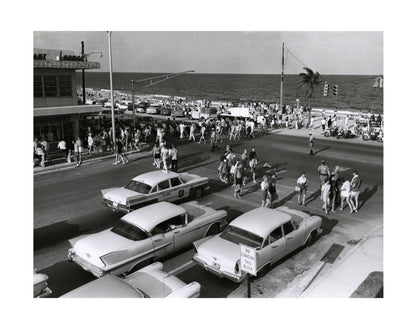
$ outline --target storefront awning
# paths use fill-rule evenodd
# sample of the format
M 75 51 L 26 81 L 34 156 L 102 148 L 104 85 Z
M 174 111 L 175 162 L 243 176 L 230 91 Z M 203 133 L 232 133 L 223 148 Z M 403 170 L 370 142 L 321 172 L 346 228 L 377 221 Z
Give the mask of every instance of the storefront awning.
M 51 107 L 40 107 L 34 108 L 34 117 L 50 116 L 59 115 L 81 114 L 101 112 L 102 110 L 102 106 L 100 105 L 78 105 L 74 106 Z

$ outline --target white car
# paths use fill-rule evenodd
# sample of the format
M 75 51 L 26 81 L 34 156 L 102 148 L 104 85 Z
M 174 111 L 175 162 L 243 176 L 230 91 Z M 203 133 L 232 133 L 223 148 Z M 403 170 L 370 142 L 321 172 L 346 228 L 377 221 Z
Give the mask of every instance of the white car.
M 195 240 L 221 232 L 227 223 L 227 213 L 223 210 L 215 210 L 207 206 L 191 202 L 178 205 L 167 202 L 159 202 L 134 211 L 123 216 L 114 227 L 95 234 L 85 235 L 69 240 L 72 247 L 68 252 L 68 259 L 75 262 L 87 271 L 98 277 L 109 273 L 117 275 L 126 273 L 160 259 L 192 244 Z
M 209 189 L 207 177 L 201 177 L 197 175 L 186 173 L 176 173 L 171 171 L 167 172 L 159 171 L 153 171 L 134 177 L 126 186 L 119 188 L 113 188 L 101 190 L 102 194 L 102 203 L 110 208 L 114 211 L 125 212 L 130 212 L 139 207 L 145 205 L 161 201 L 165 201 L 172 202 L 183 199 L 188 197 L 192 197 L 196 199 L 200 198 L 205 190 Z
M 63 298 L 192 298 L 199 297 L 201 287 L 198 282 L 193 282 L 186 284 L 176 277 L 162 271 L 163 267 L 163 263 L 156 262 L 123 278 L 111 275 L 107 275 L 92 281 L 60 297 Z
M 222 233 L 210 238 L 205 238 L 194 242 L 195 252 L 193 259 L 196 263 L 217 276 L 224 277 L 236 282 L 242 282 L 247 273 L 240 271 L 240 243 L 256 249 L 256 256 L 257 274 L 265 270 L 265 267 L 281 259 L 301 246 L 306 245 L 313 242 L 315 237 L 322 233 L 321 226 L 322 218 L 318 216 L 311 216 L 306 213 L 286 207 L 280 207 L 276 209 L 264 208 L 256 208 L 236 218 L 226 227 Z
M 48 276 L 44 274 L 39 273 L 38 274 L 36 268 L 34 271 L 34 298 L 41 298 L 49 296 L 52 292 L 50 288 L 48 286 L 47 279 L 48 281 Z

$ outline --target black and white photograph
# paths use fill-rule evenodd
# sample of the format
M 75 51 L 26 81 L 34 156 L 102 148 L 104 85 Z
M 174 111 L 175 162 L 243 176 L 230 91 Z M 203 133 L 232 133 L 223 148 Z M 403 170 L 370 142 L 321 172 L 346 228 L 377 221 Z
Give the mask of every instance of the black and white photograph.
M 14 51 L 5 50 L 9 84 L 5 104 L 34 109 L 30 114 L 16 111 L 16 122 L 6 122 L 5 140 L 19 133 L 16 145 L 25 158 L 8 159 L 4 169 L 9 197 L 4 249 L 16 247 L 5 256 L 9 270 L 4 275 L 15 296 L 23 298 L 26 322 L 63 324 L 133 322 L 181 323 L 212 322 L 260 323 L 275 320 L 294 323 L 372 322 L 408 320 L 410 296 L 414 288 L 411 272 L 412 178 L 400 170 L 411 167 L 414 112 L 409 109 L 412 105 L 410 21 L 385 22 L 391 8 L 382 3 L 378 12 L 374 6 L 353 0 L 348 8 L 322 9 L 331 1 L 280 5 L 265 0 L 255 4 L 232 2 L 196 3 L 185 1 L 156 3 L 84 3 L 86 7 L 48 2 L 25 14 L 28 21 L 3 43 Z M 20 66 L 13 72 L 13 55 Z M 9 311 L 19 310 L 15 301 Z M 9 267 L 18 264 L 16 275 Z M 407 312 L 397 317 L 399 308 Z
M 384 135 L 383 88 L 383 32 L 225 32 L 140 32 L 136 31 L 78 32 L 34 31 L 34 240 L 35 296 L 64 297 L 210 297 L 214 298 L 341 297 L 383 298 L 383 141 Z

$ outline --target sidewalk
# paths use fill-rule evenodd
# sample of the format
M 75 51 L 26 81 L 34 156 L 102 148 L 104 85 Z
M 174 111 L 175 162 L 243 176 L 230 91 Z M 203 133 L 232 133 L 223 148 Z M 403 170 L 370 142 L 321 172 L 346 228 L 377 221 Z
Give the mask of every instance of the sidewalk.
M 76 163 L 73 156 L 71 156 L 72 163 L 68 163 L 65 158 L 54 159 L 43 167 L 38 166 L 33 168 L 34 175 L 40 174 L 52 171 L 63 170 L 76 167 Z M 109 159 L 115 159 L 114 153 L 110 152 L 102 153 L 103 152 L 95 153 L 89 155 L 87 150 L 84 150 L 82 154 L 82 165 L 87 165 L 104 160 Z M 150 156 L 149 146 L 146 142 L 140 150 L 127 151 L 126 154 L 129 158 L 132 154 L 133 155 L 137 156 L 138 154 L 144 156 Z
M 325 298 L 348 298 L 352 296 L 356 297 L 367 298 L 375 297 L 382 286 L 382 278 L 375 281 L 367 281 L 363 283 L 372 272 L 383 272 L 383 227 L 380 227 L 371 234 L 362 240 L 354 247 L 342 258 L 334 263 L 325 265 L 318 275 L 316 273 L 321 267 L 320 263 L 307 274 L 289 287 L 288 289 L 276 296 L 277 297 Z M 303 291 L 315 275 L 316 277 L 307 289 Z

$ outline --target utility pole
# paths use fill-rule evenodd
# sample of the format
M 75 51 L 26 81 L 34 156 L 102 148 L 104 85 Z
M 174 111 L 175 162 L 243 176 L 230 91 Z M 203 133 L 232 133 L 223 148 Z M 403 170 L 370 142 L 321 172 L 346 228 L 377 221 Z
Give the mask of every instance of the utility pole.
M 114 106 L 113 90 L 112 75 L 112 60 L 111 41 L 111 31 L 107 31 L 108 36 L 109 54 L 109 61 L 110 79 L 110 83 L 111 103 L 112 123 L 112 129 L 113 147 L 114 153 L 116 156 L 116 142 L 115 131 L 116 133 L 115 126 Z
M 131 84 L 132 100 L 132 113 L 133 125 L 133 129 L 132 131 L 136 130 L 135 129 L 135 106 L 134 89 L 134 80 L 131 80 Z
M 85 106 L 86 102 L 85 85 L 85 69 L 82 69 L 82 83 L 83 99 L 83 103 Z M 83 62 L 85 61 L 84 45 L 84 41 L 81 41 L 81 54 Z
M 280 108 L 284 107 L 283 106 L 283 91 L 284 73 L 284 43 L 283 41 L 282 50 L 282 67 L 281 76 L 280 93 Z

